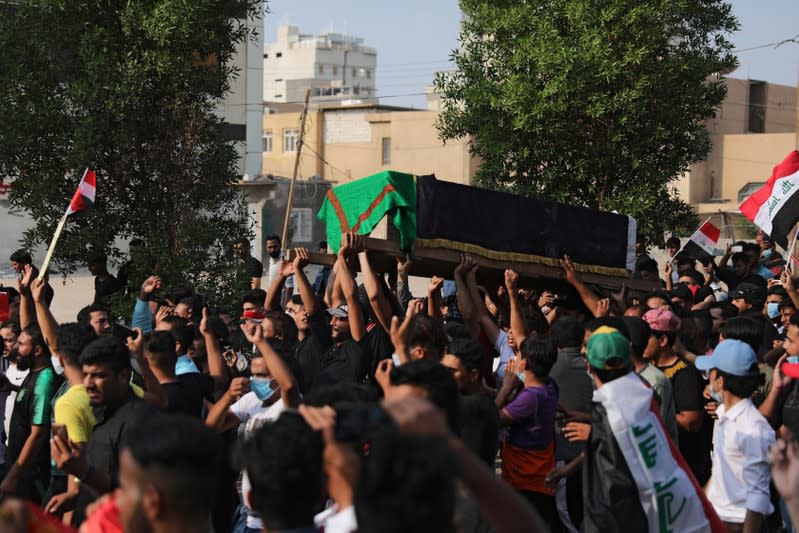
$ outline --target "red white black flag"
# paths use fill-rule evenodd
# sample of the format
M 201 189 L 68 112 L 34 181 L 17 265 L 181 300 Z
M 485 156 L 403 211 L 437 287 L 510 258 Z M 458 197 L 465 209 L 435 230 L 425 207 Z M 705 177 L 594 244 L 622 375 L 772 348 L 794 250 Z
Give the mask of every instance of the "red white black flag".
M 720 234 L 720 229 L 707 220 L 691 237 L 684 245 L 683 250 L 686 254 L 701 262 L 703 264 L 707 264 L 716 254 L 716 247 Z
M 799 187 L 799 153 L 795 149 L 778 165 L 774 167 L 772 174 L 764 186 L 742 203 L 739 209 L 747 218 L 753 222 L 783 248 L 787 249 L 789 232 L 799 219 Z
M 93 205 L 95 201 L 96 189 L 96 176 L 95 172 L 87 167 L 81 180 L 66 212 L 66 216 L 70 216 L 75 215 L 79 216 L 85 214 Z

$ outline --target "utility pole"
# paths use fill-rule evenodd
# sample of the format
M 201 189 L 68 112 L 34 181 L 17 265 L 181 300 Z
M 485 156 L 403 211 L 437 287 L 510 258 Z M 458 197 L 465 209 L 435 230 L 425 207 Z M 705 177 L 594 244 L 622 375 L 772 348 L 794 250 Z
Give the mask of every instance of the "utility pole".
M 298 175 L 302 150 L 304 143 L 304 137 L 306 120 L 308 112 L 309 100 L 311 90 L 309 87 L 306 91 L 303 111 L 301 117 L 299 136 L 297 142 L 295 164 L 292 179 L 290 184 L 282 234 L 281 239 L 281 245 L 285 251 L 287 245 L 288 231 L 296 182 Z

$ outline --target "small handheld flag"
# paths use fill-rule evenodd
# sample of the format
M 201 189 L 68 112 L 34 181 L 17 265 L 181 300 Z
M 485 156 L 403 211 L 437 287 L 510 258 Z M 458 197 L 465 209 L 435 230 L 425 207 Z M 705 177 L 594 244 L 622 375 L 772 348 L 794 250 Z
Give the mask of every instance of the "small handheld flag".
M 48 251 L 39 273 L 38 280 L 43 279 L 46 273 L 60 235 L 69 216 L 80 216 L 85 215 L 94 203 L 96 195 L 96 174 L 93 170 L 86 168 L 70 203 L 65 213 L 60 220 L 50 244 Z
M 703 264 L 707 264 L 716 254 L 716 247 L 720 234 L 720 229 L 712 224 L 708 218 L 684 245 L 683 250 L 689 255 Z

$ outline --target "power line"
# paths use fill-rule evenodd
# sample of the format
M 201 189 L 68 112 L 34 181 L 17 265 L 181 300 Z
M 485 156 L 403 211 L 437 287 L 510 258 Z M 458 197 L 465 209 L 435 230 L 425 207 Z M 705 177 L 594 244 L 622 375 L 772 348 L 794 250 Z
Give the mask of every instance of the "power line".
M 741 49 L 736 49 L 731 52 L 737 53 L 755 50 L 772 47 L 776 49 L 781 46 L 788 43 L 794 43 L 799 44 L 799 34 L 794 35 L 796 36 L 771 43 L 768 43 L 747 48 Z

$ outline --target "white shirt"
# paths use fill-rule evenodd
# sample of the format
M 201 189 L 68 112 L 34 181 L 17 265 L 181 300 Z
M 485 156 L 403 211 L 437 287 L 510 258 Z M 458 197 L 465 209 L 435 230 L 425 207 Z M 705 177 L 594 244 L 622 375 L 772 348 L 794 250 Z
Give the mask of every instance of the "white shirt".
M 747 510 L 760 513 L 768 517 L 773 511 L 769 489 L 771 477 L 767 455 L 770 448 L 775 442 L 775 433 L 766 420 L 748 398 L 740 401 L 727 412 L 724 405 L 719 405 L 716 412 L 718 417 L 714 431 L 713 468 L 707 496 L 722 521 L 733 523 L 743 523 Z
M 268 290 L 271 285 L 272 281 L 276 278 L 280 270 L 281 262 L 279 257 L 276 259 L 269 256 L 268 259 L 267 282 L 266 287 L 263 287 L 264 290 Z
M 238 434 L 247 440 L 259 427 L 266 423 L 275 421 L 286 408 L 285 404 L 280 396 L 271 406 L 263 407 L 264 401 L 258 399 L 254 391 L 249 391 L 230 407 L 230 411 L 242 422 Z M 246 523 L 247 527 L 259 530 L 263 529 L 263 524 L 259 516 L 251 510 L 247 504 L 247 497 L 242 497 L 243 501 L 248 508 Z M 249 492 L 249 480 L 245 479 L 246 485 L 243 480 L 241 491 L 243 496 Z M 273 394 L 279 395 L 281 391 L 277 390 Z
M 356 514 L 353 505 L 339 511 L 335 505 L 317 514 L 314 518 L 314 522 L 317 527 L 321 527 L 325 533 L 352 533 L 358 530 Z
M 10 422 L 14 407 L 15 401 L 17 396 L 17 392 L 9 392 L 5 400 L 5 407 L 3 415 L 3 426 L 5 433 L 4 445 L 7 441 L 10 429 Z M 20 386 L 29 372 L 29 370 L 20 370 L 15 363 L 11 363 L 6 372 L 6 376 L 11 384 L 16 386 Z

